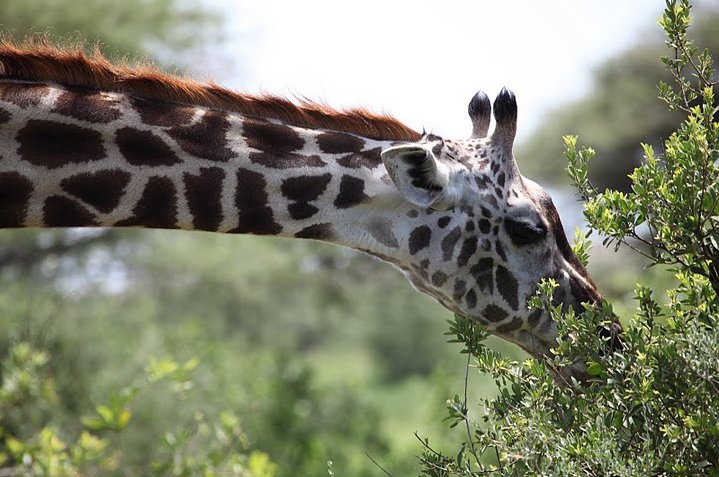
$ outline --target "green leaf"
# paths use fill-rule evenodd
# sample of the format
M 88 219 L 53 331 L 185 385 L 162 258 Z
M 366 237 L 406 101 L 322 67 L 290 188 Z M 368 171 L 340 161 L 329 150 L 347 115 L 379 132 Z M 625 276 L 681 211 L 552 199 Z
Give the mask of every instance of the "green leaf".
M 604 372 L 604 368 L 600 363 L 596 362 L 591 362 L 587 365 L 587 369 L 586 372 L 589 376 L 594 377 L 601 376 Z
M 116 428 L 119 429 L 123 429 L 127 424 L 130 420 L 132 415 L 130 411 L 126 409 L 123 409 L 119 414 L 117 417 L 116 422 Z

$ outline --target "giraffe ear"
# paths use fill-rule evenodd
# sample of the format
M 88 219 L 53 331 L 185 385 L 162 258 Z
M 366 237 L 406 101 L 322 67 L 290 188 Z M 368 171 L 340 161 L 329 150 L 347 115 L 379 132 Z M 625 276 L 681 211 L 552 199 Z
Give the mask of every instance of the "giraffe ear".
M 431 150 L 415 144 L 408 144 L 390 147 L 381 152 L 381 157 L 390 177 L 397 188 L 409 202 L 421 207 L 431 207 L 437 209 L 451 207 L 447 203 L 445 191 L 449 183 L 449 168 L 437 160 Z

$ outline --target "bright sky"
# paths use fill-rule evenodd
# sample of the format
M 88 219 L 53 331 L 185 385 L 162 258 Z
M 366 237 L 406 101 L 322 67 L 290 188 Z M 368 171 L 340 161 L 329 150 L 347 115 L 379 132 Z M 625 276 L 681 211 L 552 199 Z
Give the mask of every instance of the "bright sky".
M 360 106 L 391 113 L 417 130 L 424 128 L 447 137 L 464 138 L 471 132 L 466 112 L 467 103 L 477 89 L 483 89 L 493 98 L 504 84 L 514 90 L 519 104 L 519 140 L 528 136 L 549 109 L 578 96 L 590 87 L 591 68 L 646 36 L 660 34 L 656 23 L 665 2 L 658 0 L 555 0 L 550 1 L 488 0 L 401 1 L 383 0 L 343 1 L 317 0 L 210 0 L 225 9 L 228 32 L 220 61 L 209 53 L 196 70 L 229 87 L 251 92 L 266 92 L 282 95 L 303 95 L 337 107 Z

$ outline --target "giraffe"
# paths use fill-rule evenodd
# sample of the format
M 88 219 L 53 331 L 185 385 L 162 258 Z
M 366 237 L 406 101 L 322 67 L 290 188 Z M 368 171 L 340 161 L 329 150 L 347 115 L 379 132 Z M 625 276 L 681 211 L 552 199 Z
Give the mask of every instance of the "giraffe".
M 322 241 L 366 252 L 398 267 L 418 290 L 431 296 L 451 312 L 479 321 L 491 332 L 516 344 L 538 359 L 548 356 L 558 337 L 557 325 L 546 313 L 526 307 L 541 278 L 553 277 L 559 285 L 554 297 L 564 310 L 598 302 L 602 295 L 572 251 L 550 196 L 535 182 L 521 176 L 512 152 L 516 130 L 517 106 L 514 94 L 504 88 L 493 102 L 481 90 L 472 97 L 468 109 L 473 131 L 469 139 L 454 140 L 415 131 L 391 117 L 360 110 L 339 111 L 303 100 L 299 104 L 274 96 L 253 96 L 165 74 L 150 67 L 134 68 L 113 65 L 97 53 L 87 56 L 80 47 L 63 49 L 46 44 L 23 45 L 0 43 L 0 228 L 51 227 L 140 227 L 279 236 Z M 581 362 L 562 371 L 566 376 L 583 376 Z M 488 134 L 492 111 L 496 123 L 492 135 Z

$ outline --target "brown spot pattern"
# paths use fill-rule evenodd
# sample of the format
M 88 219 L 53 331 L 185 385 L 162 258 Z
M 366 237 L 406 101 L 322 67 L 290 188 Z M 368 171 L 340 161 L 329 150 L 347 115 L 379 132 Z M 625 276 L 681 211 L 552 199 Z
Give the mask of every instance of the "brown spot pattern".
M 419 251 L 429 246 L 431 238 L 431 230 L 429 226 L 424 225 L 414 229 L 410 234 L 409 241 L 409 251 L 411 255 L 415 254 Z
M 455 282 L 453 292 L 453 297 L 456 301 L 457 300 L 461 299 L 466 293 L 466 283 L 464 280 L 458 279 Z
M 506 262 L 507 260 L 506 254 L 502 245 L 500 241 L 496 239 L 495 244 L 495 249 L 497 253 L 501 259 L 502 260 Z
M 514 317 L 509 323 L 506 323 L 497 327 L 496 331 L 500 333 L 506 333 L 511 331 L 515 331 L 519 329 L 523 326 L 523 320 L 518 317 Z
M 490 232 L 491 228 L 491 223 L 486 219 L 480 219 L 478 223 L 478 225 L 480 232 L 484 234 L 488 234 Z
M 301 176 L 293 177 L 283 180 L 281 187 L 281 192 L 288 200 L 300 202 L 308 202 L 317 199 L 326 189 L 333 176 L 329 173 L 316 176 Z
M 239 169 L 237 173 L 237 187 L 235 197 L 235 202 L 239 212 L 239 225 L 230 233 L 245 233 L 263 235 L 276 235 L 282 231 L 282 227 L 275 222 L 272 210 L 268 205 L 268 196 L 266 190 L 266 181 L 262 174 L 246 169 Z
M 477 302 L 477 298 L 476 294 L 474 290 L 469 290 L 465 296 L 465 300 L 469 308 L 473 308 L 476 306 Z
M 326 132 L 321 134 L 316 138 L 320 149 L 325 153 L 334 154 L 359 153 L 364 146 L 364 141 L 356 136 L 335 132 Z
M 40 100 L 47 90 L 47 86 L 43 85 L 34 85 L 22 83 L 2 83 L 0 86 L 0 100 L 6 101 L 16 105 L 22 108 L 26 108 L 31 106 L 35 106 L 39 104 Z
M 98 225 L 94 215 L 77 202 L 71 199 L 61 196 L 51 196 L 46 199 L 43 207 L 44 223 L 46 227 L 60 227 L 91 226 Z
M 339 193 L 334 201 L 334 205 L 338 208 L 342 209 L 352 207 L 365 201 L 370 198 L 364 193 L 364 180 L 347 175 L 343 175 L 340 182 Z
M 459 226 L 457 226 L 444 237 L 441 243 L 441 246 L 443 254 L 443 260 L 448 262 L 452 258 L 454 251 L 456 245 L 461 236 L 461 230 Z
M 498 322 L 504 320 L 509 314 L 503 309 L 493 304 L 488 304 L 484 309 L 482 313 L 485 319 L 490 322 Z
M 429 276 L 425 266 L 421 263 L 419 265 L 415 264 L 411 264 L 412 267 L 415 273 L 419 276 L 424 280 L 427 281 L 429 280 Z M 421 289 L 427 290 L 427 289 L 424 285 L 420 283 L 416 283 L 417 287 Z
M 296 203 L 290 203 L 287 208 L 290 215 L 293 219 L 298 220 L 302 220 L 311 217 L 316 214 L 320 210 L 315 206 L 305 202 L 298 202 Z
M 293 177 L 283 180 L 281 187 L 281 191 L 283 195 L 293 202 L 288 205 L 288 211 L 293 219 L 300 220 L 308 218 L 317 213 L 319 209 L 313 205 L 309 204 L 309 201 L 315 200 L 324 192 L 332 177 L 330 173 L 319 176 L 305 176 Z
M 375 148 L 370 150 L 353 153 L 342 157 L 337 160 L 338 164 L 344 167 L 351 168 L 359 168 L 364 167 L 368 169 L 372 169 L 378 166 L 381 162 L 380 152 L 381 154 L 381 148 Z
M 457 264 L 461 267 L 466 265 L 471 257 L 474 255 L 477 249 L 478 238 L 474 236 L 469 238 L 464 241 L 459 255 Z
M 60 184 L 63 190 L 95 208 L 101 212 L 108 213 L 115 209 L 118 205 L 126 187 L 131 178 L 130 174 L 121 170 L 106 170 L 93 173 L 82 173 L 63 179 Z
M 151 132 L 128 127 L 120 128 L 116 133 L 116 142 L 124 158 L 131 164 L 141 166 L 169 166 L 181 163 L 181 161 L 168 145 L 160 138 Z
M 154 228 L 176 228 L 177 224 L 177 211 L 176 207 L 177 197 L 177 193 L 173 184 L 169 178 L 153 176 L 149 178 L 140 199 L 133 209 L 133 216 L 127 219 L 117 222 L 115 226 L 140 226 Z
M 295 234 L 295 237 L 299 238 L 319 240 L 331 240 L 334 236 L 331 224 L 327 223 L 322 223 L 320 224 L 316 224 L 305 228 Z
M 25 219 L 27 204 L 33 188 L 31 181 L 19 173 L 15 171 L 0 173 L 0 228 L 5 228 L 22 227 Z
M 286 169 L 304 167 L 323 167 L 327 164 L 317 155 L 304 155 L 291 153 L 287 153 L 283 155 L 277 155 L 265 153 L 256 153 L 252 152 L 249 156 L 250 161 L 269 168 L 278 169 Z
M 121 115 L 116 104 L 111 102 L 106 99 L 98 92 L 84 91 L 65 91 L 57 98 L 53 111 L 62 115 L 94 123 L 106 123 L 118 119 Z
M 0 109 L 0 124 L 2 124 L 6 122 L 10 119 L 11 115 L 9 112 L 1 108 Z
M 494 195 L 488 194 L 483 194 L 480 198 L 479 200 L 483 203 L 484 203 L 495 209 L 499 209 L 499 204 L 496 197 Z
M 444 228 L 450 223 L 451 219 L 452 218 L 448 216 L 444 216 L 440 218 L 439 218 L 437 222 L 438 226 L 443 229 Z
M 496 270 L 496 281 L 498 290 L 501 296 L 505 299 L 512 309 L 516 311 L 518 308 L 518 283 L 513 274 L 504 267 L 499 265 Z
M 391 248 L 399 248 L 399 243 L 397 238 L 392 231 L 392 224 L 388 221 L 381 219 L 376 219 L 369 222 L 367 229 L 371 236 L 381 244 Z
M 24 160 L 36 165 L 51 168 L 57 168 L 69 163 L 80 163 L 100 160 L 105 157 L 105 151 L 100 133 L 96 131 L 71 124 L 67 124 L 44 120 L 31 119 L 18 133 L 16 138 L 19 144 L 18 152 Z
M 470 274 L 475 278 L 477 287 L 479 287 L 480 291 L 491 293 L 493 292 L 493 270 L 494 262 L 492 258 L 485 257 L 479 260 L 470 270 Z
M 440 286 L 444 285 L 449 277 L 448 276 L 448 275 L 441 271 L 437 271 L 432 274 L 431 278 L 432 284 L 436 286 Z
M 215 231 L 218 229 L 223 217 L 221 200 L 222 182 L 226 176 L 222 169 L 213 167 L 199 169 L 199 174 L 184 173 L 183 179 L 188 206 L 193 218 L 193 225 L 197 230 Z
M 475 182 L 477 186 L 480 190 L 489 187 L 491 184 L 491 180 L 488 176 L 484 175 L 477 177 L 475 177 Z
M 132 106 L 139 114 L 143 123 L 155 126 L 166 127 L 172 127 L 185 125 L 190 122 L 194 115 L 194 111 L 191 107 L 160 101 L 152 101 L 134 98 L 132 101 Z
M 225 113 L 216 111 L 206 111 L 202 118 L 198 123 L 188 126 L 176 126 L 167 130 L 168 135 L 173 138 L 184 151 L 194 156 L 216 162 L 225 162 L 236 155 L 226 145 L 226 134 L 229 128 L 229 123 Z
M 251 148 L 268 153 L 271 155 L 280 156 L 300 150 L 304 145 L 304 141 L 296 131 L 287 125 L 271 123 L 266 121 L 251 119 L 246 119 L 243 123 L 243 135 L 247 143 Z
M 536 309 L 529 315 L 528 322 L 530 327 L 532 328 L 536 327 L 543 313 L 541 309 Z

